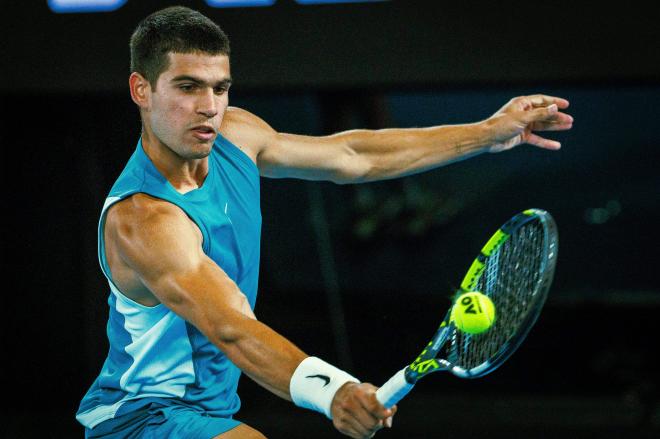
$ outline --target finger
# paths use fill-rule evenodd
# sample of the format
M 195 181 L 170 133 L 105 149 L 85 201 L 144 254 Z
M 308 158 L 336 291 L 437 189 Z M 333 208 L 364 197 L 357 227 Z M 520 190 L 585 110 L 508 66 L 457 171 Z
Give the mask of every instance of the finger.
M 393 417 L 396 413 L 398 409 L 399 408 L 395 405 L 390 408 L 392 415 L 386 418 L 383 422 L 383 423 L 387 428 L 391 428 L 393 424 Z
M 376 387 L 370 389 L 358 399 L 363 410 L 352 413 L 361 424 L 375 433 L 376 432 L 384 427 L 384 420 L 393 415 L 394 411 L 386 408 L 378 401 L 375 395 Z
M 561 109 L 567 108 L 570 104 L 568 100 L 558 97 L 538 94 L 525 97 L 532 103 L 533 107 L 546 107 L 550 105 L 555 104 Z
M 377 388 L 374 386 L 365 392 L 364 397 L 360 398 L 359 400 L 365 410 L 366 410 L 373 416 L 379 420 L 382 420 L 393 415 L 395 411 L 387 408 L 377 400 L 376 393 Z
M 341 417 L 341 418 L 337 424 L 337 429 L 344 434 L 348 435 L 354 438 L 362 438 L 366 437 L 372 433 L 369 430 L 363 427 L 357 419 L 348 412 Z
M 356 433 L 360 435 L 361 438 L 368 437 L 374 433 L 383 426 L 377 426 L 378 422 L 372 427 L 367 426 L 355 413 L 348 412 L 348 416 L 350 417 L 349 422 L 351 427 Z
M 552 119 L 555 115 L 557 111 L 557 106 L 553 104 L 552 106 L 546 107 L 534 109 L 535 110 L 524 111 L 521 117 L 521 121 L 527 125 L 540 121 L 548 121 Z
M 369 436 L 383 428 L 383 421 L 377 418 L 363 408 L 361 406 L 359 409 L 346 411 L 343 420 L 349 425 L 351 429 L 363 438 Z
M 361 405 L 361 409 L 351 413 L 364 427 L 372 431 L 376 431 L 384 426 L 383 420 L 390 415 L 388 410 L 381 417 L 378 406 L 374 407 L 370 402 L 366 401 L 360 400 Z
M 556 131 L 570 129 L 574 120 L 573 117 L 567 114 L 559 112 L 552 114 L 552 110 L 547 112 L 550 113 L 550 118 L 533 121 L 530 128 L 534 131 Z M 543 117 L 543 113 L 542 109 L 539 109 L 538 116 Z
M 558 131 L 567 130 L 572 128 L 572 122 L 562 123 L 554 121 L 538 121 L 531 124 L 530 129 L 533 131 Z
M 557 150 L 561 148 L 560 142 L 555 141 L 548 139 L 546 139 L 534 134 L 530 134 L 526 140 L 526 143 L 542 148 L 552 150 Z
M 559 112 L 558 112 L 554 114 L 554 116 L 553 121 L 559 123 L 571 123 L 575 120 L 574 119 L 571 115 L 565 113 Z

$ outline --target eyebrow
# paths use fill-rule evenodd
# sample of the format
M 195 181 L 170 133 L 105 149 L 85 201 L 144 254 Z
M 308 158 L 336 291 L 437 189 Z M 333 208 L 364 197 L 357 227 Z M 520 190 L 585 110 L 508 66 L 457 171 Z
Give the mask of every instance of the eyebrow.
M 187 75 L 180 75 L 172 78 L 170 82 L 177 82 L 188 81 L 193 82 L 199 85 L 207 85 L 208 82 L 196 77 Z M 229 86 L 233 83 L 231 78 L 225 78 L 215 83 L 214 87 L 223 86 Z

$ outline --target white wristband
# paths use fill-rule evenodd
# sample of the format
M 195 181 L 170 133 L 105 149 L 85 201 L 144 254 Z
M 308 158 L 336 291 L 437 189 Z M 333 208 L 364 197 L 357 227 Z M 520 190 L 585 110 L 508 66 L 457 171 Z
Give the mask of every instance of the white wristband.
M 290 383 L 290 394 L 293 401 L 297 406 L 317 411 L 324 414 L 330 419 L 332 419 L 331 410 L 331 405 L 336 392 L 341 386 L 347 382 L 354 382 L 359 383 L 360 381 L 347 373 L 316 357 L 309 357 L 302 361 L 292 375 Z

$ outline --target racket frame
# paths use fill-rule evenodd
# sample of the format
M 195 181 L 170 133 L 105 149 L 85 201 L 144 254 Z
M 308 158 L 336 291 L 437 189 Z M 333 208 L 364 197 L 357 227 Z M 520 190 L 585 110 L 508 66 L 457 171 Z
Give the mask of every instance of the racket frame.
M 481 377 L 492 372 L 504 363 L 518 348 L 526 337 L 538 318 L 546 300 L 549 288 L 553 280 L 558 248 L 558 235 L 555 221 L 549 213 L 541 209 L 529 209 L 514 216 L 499 228 L 487 242 L 468 270 L 457 295 L 474 290 L 486 266 L 486 262 L 490 255 L 505 243 L 513 233 L 529 222 L 538 219 L 543 225 L 545 247 L 540 269 L 542 275 L 537 284 L 536 290 L 542 295 L 537 299 L 534 307 L 519 326 L 517 331 L 498 351 L 494 356 L 478 366 L 468 369 L 453 364 L 447 359 L 435 358 L 451 335 L 455 333 L 455 327 L 450 317 L 451 308 L 447 312 L 440 326 L 432 339 L 412 363 L 398 372 L 377 391 L 377 396 L 380 402 L 387 407 L 394 405 L 408 393 L 419 379 L 431 373 L 439 371 L 449 371 L 460 378 L 471 379 Z

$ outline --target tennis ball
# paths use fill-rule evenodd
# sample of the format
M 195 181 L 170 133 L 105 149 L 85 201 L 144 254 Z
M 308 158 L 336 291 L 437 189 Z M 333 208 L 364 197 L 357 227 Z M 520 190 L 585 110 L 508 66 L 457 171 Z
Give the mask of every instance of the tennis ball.
M 456 299 L 451 312 L 450 318 L 458 329 L 469 334 L 479 334 L 489 329 L 495 321 L 495 306 L 489 297 L 477 291 L 463 293 Z

